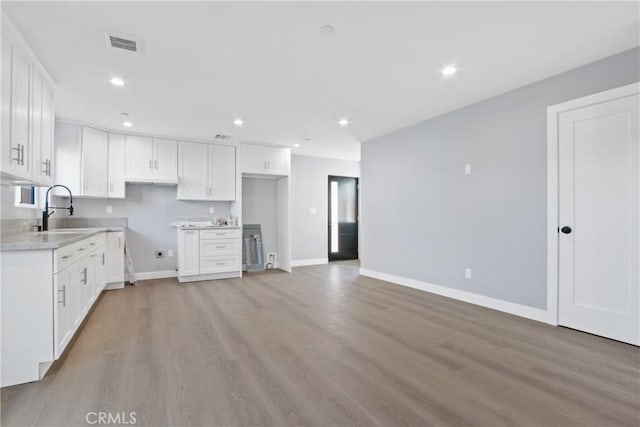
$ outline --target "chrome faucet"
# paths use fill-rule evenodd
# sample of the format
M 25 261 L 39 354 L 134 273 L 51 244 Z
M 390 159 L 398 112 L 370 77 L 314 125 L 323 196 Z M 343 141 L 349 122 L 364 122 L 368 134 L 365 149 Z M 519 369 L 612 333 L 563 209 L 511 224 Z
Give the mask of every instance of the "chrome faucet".
M 48 217 L 54 213 L 54 211 L 49 212 L 50 209 L 64 209 L 69 211 L 69 215 L 72 216 L 74 211 L 72 200 L 72 195 L 71 191 L 67 186 L 61 185 L 53 185 L 47 189 L 45 197 L 45 208 L 42 213 L 42 226 L 41 231 L 48 231 Z M 49 207 L 49 193 L 54 187 L 59 187 L 63 188 L 67 190 L 69 194 L 69 207 Z

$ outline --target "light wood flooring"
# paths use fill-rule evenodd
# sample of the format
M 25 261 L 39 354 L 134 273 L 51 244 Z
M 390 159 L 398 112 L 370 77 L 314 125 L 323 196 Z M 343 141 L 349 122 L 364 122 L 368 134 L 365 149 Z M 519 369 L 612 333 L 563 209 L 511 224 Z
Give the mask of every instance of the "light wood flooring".
M 595 426 L 640 425 L 640 353 L 638 348 L 564 328 L 557 328 L 358 275 L 357 268 L 345 263 L 297 268 L 293 273 L 265 272 L 240 279 L 181 284 L 174 279 L 144 281 L 137 286 L 105 293 L 61 363 L 57 363 L 43 381 L 2 389 L 2 425 L 86 425 L 87 412 L 136 413 L 136 425 L 163 426 L 209 425 L 222 426 L 347 426 L 454 425 Z

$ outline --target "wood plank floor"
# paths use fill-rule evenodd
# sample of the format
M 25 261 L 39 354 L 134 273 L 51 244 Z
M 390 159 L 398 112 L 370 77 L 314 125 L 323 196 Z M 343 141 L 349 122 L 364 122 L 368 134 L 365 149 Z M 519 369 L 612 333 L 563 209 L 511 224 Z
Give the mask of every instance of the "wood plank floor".
M 352 265 L 342 263 L 294 269 L 294 273 L 268 272 L 232 280 L 180 284 L 174 279 L 146 281 L 135 287 L 105 293 L 64 358 L 41 382 L 2 389 L 2 425 L 87 425 L 85 417 L 88 412 L 135 413 L 137 425 L 293 426 L 506 425 L 555 426 L 589 425 L 593 426 L 640 425 L 640 352 L 635 347 L 563 328 L 557 328 L 361 276 Z

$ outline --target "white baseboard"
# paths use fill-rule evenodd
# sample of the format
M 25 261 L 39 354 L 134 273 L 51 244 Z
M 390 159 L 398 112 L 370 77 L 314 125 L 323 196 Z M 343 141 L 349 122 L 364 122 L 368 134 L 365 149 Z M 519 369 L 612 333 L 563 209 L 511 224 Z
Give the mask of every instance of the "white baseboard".
M 328 258 L 320 258 L 316 259 L 309 259 L 295 260 L 291 261 L 291 266 L 294 267 L 308 266 L 315 265 L 328 264 Z
M 555 325 L 555 323 L 550 317 L 547 311 L 497 299 L 430 283 L 362 268 L 360 268 L 360 275 L 370 277 L 392 283 L 416 289 L 454 299 L 519 316 L 537 321 Z
M 141 272 L 136 273 L 136 280 L 144 280 L 159 279 L 177 277 L 177 270 L 165 270 L 163 271 Z

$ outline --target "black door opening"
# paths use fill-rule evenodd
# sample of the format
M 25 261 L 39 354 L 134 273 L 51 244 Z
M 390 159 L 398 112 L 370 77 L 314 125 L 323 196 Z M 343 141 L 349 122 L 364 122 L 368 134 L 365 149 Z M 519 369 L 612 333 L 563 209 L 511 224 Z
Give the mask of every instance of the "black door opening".
M 348 177 L 328 176 L 328 257 L 329 261 L 341 260 L 353 260 L 358 259 L 358 178 Z

